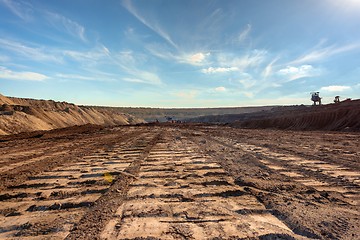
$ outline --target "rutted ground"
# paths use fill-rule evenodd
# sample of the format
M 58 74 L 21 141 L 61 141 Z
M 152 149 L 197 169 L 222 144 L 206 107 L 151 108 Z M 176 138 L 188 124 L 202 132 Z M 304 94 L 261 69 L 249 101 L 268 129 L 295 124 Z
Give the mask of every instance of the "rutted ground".
M 0 187 L 0 238 L 9 239 L 175 239 L 277 239 L 302 239 L 311 238 L 354 239 L 359 238 L 359 162 L 358 135 L 344 133 L 330 134 L 334 142 L 323 141 L 329 133 L 316 132 L 316 138 L 312 132 L 304 133 L 257 130 L 242 130 L 216 126 L 164 126 L 125 127 L 88 130 L 74 134 L 60 131 L 51 134 L 0 142 Z M 316 144 L 316 149 L 324 149 L 321 155 L 309 147 Z M 303 139 L 311 139 L 304 144 Z M 277 142 L 270 140 L 276 138 Z
M 195 130 L 187 130 L 189 135 L 207 152 L 218 159 L 222 166 L 236 178 L 236 182 L 240 185 L 248 186 L 248 190 L 262 202 L 276 215 L 297 233 L 314 238 L 337 239 L 358 239 L 360 228 L 358 223 L 360 218 L 359 198 L 360 162 L 359 133 L 311 132 L 299 132 L 268 130 L 240 130 L 235 131 L 231 128 L 208 126 L 201 127 L 197 126 Z
M 151 237 L 165 239 L 200 239 L 240 237 L 254 237 L 263 235 L 280 234 L 287 236 L 296 236 L 293 232 L 282 222 L 273 215 L 253 196 L 245 191 L 243 187 L 237 186 L 231 176 L 224 171 L 221 166 L 209 157 L 197 151 L 197 146 L 185 138 L 179 137 L 175 139 L 169 134 L 152 149 L 149 156 L 142 164 L 138 180 L 133 182 L 127 196 L 126 202 L 117 209 L 115 216 L 107 225 L 101 236 L 108 239 L 131 239 L 145 237 Z
M 73 227 L 83 216 L 86 210 L 96 202 L 109 188 L 114 179 L 119 175 L 124 174 L 124 170 L 129 167 L 132 162 L 139 158 L 140 155 L 147 144 L 141 144 L 145 141 L 150 141 L 152 134 L 142 133 L 124 143 L 117 143 L 95 151 L 69 164 L 59 166 L 36 175 L 27 178 L 29 179 L 18 185 L 12 185 L 0 193 L 2 203 L 0 209 L 3 216 L 0 220 L 1 231 L 0 232 L 0 238 L 7 238 L 9 237 L 22 239 L 34 237 L 38 239 L 40 234 L 52 239 L 57 238 L 61 239 L 65 238 Z M 38 161 L 38 158 L 33 158 L 31 162 Z M 50 157 L 55 157 L 51 152 Z M 27 165 L 30 161 L 25 161 Z M 19 164 L 9 164 L 10 166 Z

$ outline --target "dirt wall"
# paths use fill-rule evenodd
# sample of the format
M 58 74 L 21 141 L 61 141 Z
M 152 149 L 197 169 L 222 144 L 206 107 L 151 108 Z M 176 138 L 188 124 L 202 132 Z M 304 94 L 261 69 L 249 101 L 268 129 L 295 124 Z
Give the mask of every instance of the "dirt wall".
M 315 106 L 305 109 L 292 109 L 292 111 L 280 111 L 275 114 L 274 113 L 263 116 L 261 118 L 235 122 L 230 126 L 248 128 L 273 128 L 280 129 L 303 130 L 321 130 L 344 131 L 360 131 L 360 100 L 354 100 L 356 101 L 351 101 L 321 106 Z
M 127 114 L 101 109 L 95 109 L 90 107 L 78 106 L 74 104 L 63 102 L 56 102 L 52 100 L 39 100 L 19 98 L 7 97 L 0 95 L 0 134 L 13 134 L 23 132 L 41 130 L 47 130 L 72 126 L 78 125 L 91 124 L 110 126 L 111 125 L 122 125 L 139 123 L 144 121 Z

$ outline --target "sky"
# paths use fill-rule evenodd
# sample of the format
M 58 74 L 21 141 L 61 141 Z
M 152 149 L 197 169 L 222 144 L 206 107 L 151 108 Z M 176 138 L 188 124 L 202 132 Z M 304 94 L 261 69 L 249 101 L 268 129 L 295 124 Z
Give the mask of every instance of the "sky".
M 8 96 L 65 101 L 83 105 L 180 108 L 185 107 L 220 107 L 311 104 L 310 92 L 319 91 L 324 103 L 331 103 L 338 94 L 341 101 L 347 98 L 360 99 L 360 0 L 160 0 L 143 0 L 139 1 L 123 0 L 0 0 L 0 93 Z

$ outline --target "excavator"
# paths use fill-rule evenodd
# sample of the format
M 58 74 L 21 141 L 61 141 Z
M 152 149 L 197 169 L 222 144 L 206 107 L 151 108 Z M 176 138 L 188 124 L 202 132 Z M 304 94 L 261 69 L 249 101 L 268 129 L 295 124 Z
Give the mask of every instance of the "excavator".
M 318 102 L 318 105 L 321 105 L 321 97 L 319 96 L 319 92 L 313 92 L 309 93 L 311 94 L 311 100 L 315 103 L 313 104 L 314 106 L 317 105 L 316 103 Z

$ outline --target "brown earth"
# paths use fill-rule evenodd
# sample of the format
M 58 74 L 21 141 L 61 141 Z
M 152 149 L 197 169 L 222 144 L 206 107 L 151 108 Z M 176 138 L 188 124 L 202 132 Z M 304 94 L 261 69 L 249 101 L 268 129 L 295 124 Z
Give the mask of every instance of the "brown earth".
M 259 111 L 254 113 L 238 114 L 231 114 L 212 116 L 204 116 L 186 120 L 190 122 L 217 123 L 228 124 L 233 127 L 244 128 L 276 129 L 299 130 L 319 130 L 342 131 L 360 131 L 360 100 L 353 100 L 351 101 L 344 101 L 340 103 L 317 106 L 289 106 L 275 107 L 269 110 Z
M 92 125 L 48 131 L 5 136 L 0 139 L 0 239 L 310 239 L 359 239 L 360 161 L 360 134 L 355 132 L 299 131 L 236 129 L 225 126 L 207 125 L 152 125 L 146 126 L 101 127 Z
M 91 124 L 107 126 L 133 124 L 143 122 L 143 120 L 134 117 L 128 114 L 121 113 L 117 111 L 113 111 L 104 109 L 96 109 L 91 107 L 79 106 L 64 102 L 57 102 L 50 100 L 39 100 L 19 98 L 7 97 L 0 95 L 0 135 L 41 130 L 47 130 L 72 126 L 77 125 Z
M 270 110 L 274 108 L 274 106 L 243 107 L 234 107 L 212 108 L 156 108 L 134 107 L 99 107 L 95 106 L 95 109 L 104 109 L 108 110 L 117 111 L 129 114 L 138 118 L 146 120 L 148 122 L 154 122 L 157 120 L 161 122 L 166 122 L 168 117 L 170 117 L 174 120 L 183 120 L 191 118 L 195 118 L 203 116 L 221 116 L 231 114 L 239 114 L 260 112 L 266 110 Z

